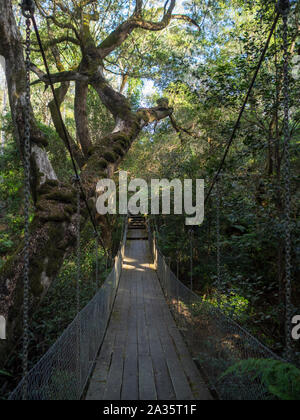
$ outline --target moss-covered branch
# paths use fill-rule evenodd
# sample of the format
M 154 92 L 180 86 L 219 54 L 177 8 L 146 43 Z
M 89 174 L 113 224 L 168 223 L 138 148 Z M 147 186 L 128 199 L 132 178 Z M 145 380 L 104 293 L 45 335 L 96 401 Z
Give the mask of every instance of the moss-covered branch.
M 176 0 L 171 0 L 167 11 L 165 11 L 164 15 L 160 22 L 155 22 L 147 21 L 142 18 L 142 2 L 137 1 L 135 12 L 128 20 L 124 22 L 114 31 L 99 45 L 98 49 L 100 54 L 103 59 L 118 47 L 124 43 L 124 42 L 133 31 L 135 28 L 140 28 L 151 31 L 160 31 L 168 26 L 172 18 L 172 13 L 176 5 Z
M 88 118 L 87 107 L 88 83 L 84 82 L 77 81 L 75 85 L 75 96 L 74 107 L 77 137 L 80 143 L 84 155 L 86 158 L 88 151 L 92 145 L 90 134 Z

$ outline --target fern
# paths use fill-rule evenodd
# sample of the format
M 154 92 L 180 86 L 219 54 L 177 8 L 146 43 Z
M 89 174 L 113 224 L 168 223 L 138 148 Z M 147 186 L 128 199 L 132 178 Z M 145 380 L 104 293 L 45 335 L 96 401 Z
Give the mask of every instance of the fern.
M 247 374 L 251 376 L 253 380 L 260 380 L 267 389 L 269 393 L 282 400 L 300 400 L 300 370 L 293 365 L 276 360 L 268 359 L 251 359 L 239 362 L 231 367 L 222 375 L 220 379 L 223 379 L 227 376 L 232 374 L 239 375 L 243 375 Z
M 1 370 L 0 371 L 0 375 L 10 377 L 11 377 L 13 376 L 9 373 L 5 371 Z

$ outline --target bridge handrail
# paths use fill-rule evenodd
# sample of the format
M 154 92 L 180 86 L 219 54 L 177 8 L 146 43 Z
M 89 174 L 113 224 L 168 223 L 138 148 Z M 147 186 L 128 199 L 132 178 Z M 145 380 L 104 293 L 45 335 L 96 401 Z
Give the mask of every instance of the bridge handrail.
M 113 268 L 103 285 L 95 296 L 81 311 L 58 339 L 34 367 L 30 370 L 27 380 L 27 400 L 80 400 L 82 396 L 94 367 L 95 360 L 104 338 L 110 318 L 122 271 L 127 235 L 127 222 L 125 222 L 123 237 L 119 251 L 115 259 Z M 8 400 L 22 400 L 24 381 L 22 380 L 11 394 Z M 78 329 L 81 334 L 78 336 Z
M 272 398 L 260 378 L 253 379 L 250 375 L 232 374 L 220 379 L 226 370 L 239 362 L 251 359 L 268 359 L 286 362 L 277 355 L 219 308 L 204 300 L 181 282 L 172 271 L 164 256 L 158 246 L 157 240 L 148 223 L 148 236 L 155 267 L 164 293 L 170 308 L 179 328 L 183 335 L 191 353 L 205 375 L 211 389 L 216 392 L 221 400 L 262 400 Z

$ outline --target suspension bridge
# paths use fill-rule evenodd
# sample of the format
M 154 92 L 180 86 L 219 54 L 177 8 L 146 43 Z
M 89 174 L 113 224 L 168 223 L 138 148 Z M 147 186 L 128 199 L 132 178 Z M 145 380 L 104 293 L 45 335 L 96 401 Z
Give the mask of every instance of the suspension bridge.
M 154 267 L 149 244 L 145 238 L 147 233 L 142 218 L 129 218 L 129 231 L 126 245 L 121 278 L 112 316 L 96 365 L 89 387 L 86 398 L 93 400 L 103 399 L 108 400 L 194 400 L 207 400 L 211 398 L 206 385 L 191 357 L 171 315 L 166 302 Z
M 23 379 L 10 396 L 11 400 L 27 399 L 34 400 L 208 400 L 215 398 L 226 399 L 256 400 L 269 399 L 270 395 L 261 379 L 237 373 L 221 377 L 225 370 L 243 360 L 256 359 L 282 360 L 279 357 L 217 308 L 204 301 L 189 288 L 185 286 L 171 270 L 166 258 L 160 252 L 151 221 L 142 217 L 131 216 L 125 222 L 122 240 L 110 274 L 99 291 L 83 310 L 79 311 L 75 319 L 57 341 L 34 367 L 28 373 L 28 302 L 29 284 L 28 251 L 25 246 L 24 315 Z M 285 117 L 284 135 L 285 139 L 285 190 L 286 194 L 285 223 L 286 239 L 287 357 L 292 350 L 290 333 L 291 307 L 291 243 L 289 223 L 290 219 L 289 116 L 287 34 L 288 5 L 286 1 L 280 1 L 281 8 L 276 17 L 222 161 L 206 197 L 206 203 L 213 189 L 219 182 L 224 163 L 237 131 L 273 33 L 281 15 L 283 15 L 284 31 L 285 65 L 284 69 Z M 23 1 L 23 9 L 27 22 L 27 92 L 30 99 L 30 24 L 32 19 L 52 90 L 55 99 L 55 92 L 38 32 L 32 9 L 27 5 L 31 2 Z M 25 208 L 25 243 L 29 247 L 29 169 L 30 128 L 29 112 L 26 116 L 25 149 L 26 203 Z M 77 198 L 78 225 L 77 251 L 78 267 L 80 263 L 80 196 L 83 198 L 96 233 L 96 241 L 100 241 L 95 220 L 89 207 L 75 162 L 72 158 L 78 191 Z M 218 253 L 218 282 L 220 279 L 220 203 L 218 199 L 217 206 Z M 80 275 L 78 271 L 77 286 L 77 300 Z M 57 103 L 58 112 L 64 128 L 63 120 Z
M 123 239 L 112 270 L 106 281 L 91 302 L 84 308 L 58 340 L 20 383 L 10 397 L 11 401 L 22 399 L 25 391 L 27 400 L 211 400 L 216 397 L 224 399 L 264 399 L 269 395 L 261 380 L 252 381 L 250 377 L 231 376 L 220 382 L 219 378 L 224 371 L 224 366 L 229 367 L 238 362 L 251 358 L 280 360 L 277 356 L 237 324 L 216 308 L 203 301 L 179 280 L 171 270 L 166 259 L 160 252 L 149 221 L 145 222 L 145 218 L 131 216 L 125 225 Z M 200 374 L 199 363 L 203 369 Z

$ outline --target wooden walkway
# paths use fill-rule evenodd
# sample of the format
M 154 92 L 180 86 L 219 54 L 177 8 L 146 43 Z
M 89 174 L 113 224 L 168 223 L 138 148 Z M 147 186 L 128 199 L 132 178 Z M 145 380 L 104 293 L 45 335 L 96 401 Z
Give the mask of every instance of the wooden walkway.
M 111 320 L 90 383 L 86 398 L 88 400 L 208 400 L 212 398 L 190 355 L 173 319 L 163 295 L 157 275 L 151 263 L 150 249 L 147 240 L 129 240 L 127 242 L 123 270 Z M 146 237 L 145 231 L 134 231 L 133 236 Z

